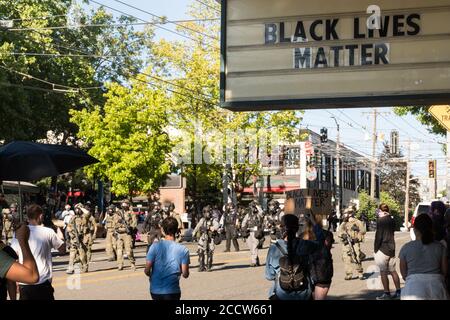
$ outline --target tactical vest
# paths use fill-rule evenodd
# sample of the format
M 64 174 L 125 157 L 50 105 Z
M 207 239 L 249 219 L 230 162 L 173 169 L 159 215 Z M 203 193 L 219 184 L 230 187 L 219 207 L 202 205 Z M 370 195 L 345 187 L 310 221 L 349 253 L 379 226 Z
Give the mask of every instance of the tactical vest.
M 236 222 L 237 214 L 234 212 L 225 212 L 224 215 L 224 223 L 227 225 L 234 225 Z
M 261 223 L 259 216 L 256 214 L 250 214 L 248 219 L 247 226 L 250 229 L 256 227 L 260 227 Z
M 109 216 L 109 214 L 106 218 L 105 223 L 105 229 L 106 227 L 107 231 L 109 231 L 114 229 L 114 225 L 113 216 Z
M 84 218 L 79 216 L 76 216 L 71 220 L 70 225 L 70 231 L 75 237 L 76 235 L 80 236 L 84 235 L 87 231 L 87 228 L 86 223 Z

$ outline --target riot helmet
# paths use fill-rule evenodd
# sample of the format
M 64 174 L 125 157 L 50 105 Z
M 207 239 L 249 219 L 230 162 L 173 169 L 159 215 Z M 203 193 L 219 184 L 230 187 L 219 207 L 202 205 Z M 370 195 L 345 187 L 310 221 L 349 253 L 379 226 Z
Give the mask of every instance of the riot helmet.
M 116 206 L 114 205 L 110 205 L 107 210 L 107 212 L 109 215 L 113 215 L 114 214 L 116 210 Z
M 209 206 L 204 207 L 202 212 L 203 216 L 206 220 L 210 220 L 212 216 L 212 210 L 211 206 L 207 205 Z

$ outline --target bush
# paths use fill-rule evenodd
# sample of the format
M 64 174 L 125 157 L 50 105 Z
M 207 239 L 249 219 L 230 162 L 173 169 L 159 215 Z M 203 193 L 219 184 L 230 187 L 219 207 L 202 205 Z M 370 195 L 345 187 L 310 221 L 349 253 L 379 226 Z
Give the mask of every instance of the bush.
M 377 217 L 376 217 L 375 213 L 378 206 L 376 201 L 371 199 L 370 195 L 365 191 L 363 191 L 359 193 L 359 208 L 358 212 L 356 216 L 359 220 L 363 214 L 367 217 L 369 221 L 375 221 Z

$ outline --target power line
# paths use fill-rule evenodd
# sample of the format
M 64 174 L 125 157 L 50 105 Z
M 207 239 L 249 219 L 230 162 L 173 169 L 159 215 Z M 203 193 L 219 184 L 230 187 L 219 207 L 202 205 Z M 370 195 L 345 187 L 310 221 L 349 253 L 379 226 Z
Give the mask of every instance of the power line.
M 61 94 L 65 94 L 67 92 L 57 91 L 56 91 L 52 89 L 47 89 L 38 87 L 23 85 L 14 84 L 10 83 L 0 82 L 0 86 L 13 87 L 24 89 L 34 90 L 39 91 L 53 93 Z
M 203 93 L 190 89 L 178 84 L 168 81 L 141 71 L 137 69 L 131 69 L 130 67 L 124 66 L 126 69 L 145 76 L 158 81 L 161 82 L 165 83 L 172 86 L 177 87 L 183 90 L 189 91 L 195 94 L 200 95 L 208 99 L 214 99 L 214 97 L 209 96 Z M 59 45 L 59 47 L 83 53 L 83 54 L 87 54 L 86 52 L 72 47 L 63 46 Z M 211 103 L 207 101 L 190 95 L 188 95 L 192 98 L 200 101 L 204 103 Z M 104 58 L 104 60 L 113 63 L 114 61 Z M 34 32 L 38 33 L 42 35 L 43 34 L 38 31 L 34 30 L 33 32 Z M 50 37 L 56 41 L 58 40 L 53 37 L 54 36 L 48 36 Z M 174 94 L 175 93 L 182 94 L 173 90 L 172 90 Z M 166 88 L 166 89 L 170 91 L 170 90 Z
M 118 0 L 112 0 L 114 1 L 121 4 L 141 12 L 149 15 L 160 20 L 162 21 L 160 22 L 166 22 L 166 18 L 157 15 L 145 10 L 126 3 L 122 1 Z M 220 40 L 216 37 L 214 37 L 194 29 L 185 26 L 179 23 L 175 22 L 167 21 L 167 23 L 171 23 L 185 29 L 202 35 L 210 38 L 214 40 Z
M 50 85 L 51 85 L 54 91 L 57 91 L 62 92 L 65 90 L 71 90 L 74 92 L 79 92 L 80 90 L 84 91 L 89 90 L 96 90 L 102 88 L 100 87 L 94 87 L 80 88 L 72 87 L 64 85 L 57 84 L 46 80 L 42 79 L 36 77 L 16 70 L 3 66 L 0 65 L 0 69 L 1 68 L 10 72 L 18 74 L 29 79 L 32 79 L 45 84 Z
M 176 21 L 169 21 L 165 22 L 144 22 L 128 23 L 106 24 L 82 24 L 74 26 L 68 25 L 58 26 L 36 27 L 9 28 L 9 31 L 25 31 L 46 30 L 53 30 L 70 29 L 89 28 L 106 27 L 111 28 L 115 28 L 133 26 L 151 25 L 156 26 L 163 24 L 169 23 L 173 23 Z M 183 22 L 194 21 L 199 21 L 201 20 L 179 20 Z M 212 21 L 219 19 L 208 19 Z M 207 21 L 207 19 L 205 19 L 201 21 Z M 218 38 L 214 38 L 214 40 L 218 40 Z
M 188 36 L 172 30 L 161 26 L 159 25 L 155 25 L 155 27 L 169 32 L 185 38 L 194 41 L 198 42 L 201 44 L 219 51 L 219 48 L 214 46 L 208 45 L 210 44 L 205 43 L 200 39 L 193 38 Z M 98 2 L 94 0 L 89 0 L 89 1 L 97 4 L 97 5 L 105 7 L 111 10 L 138 20 L 144 22 L 149 22 L 145 20 L 137 17 L 125 12 L 106 5 Z
M 33 56 L 54 57 L 70 57 L 91 58 L 107 58 L 128 57 L 134 57 L 138 55 L 104 55 L 84 54 L 86 55 L 78 54 L 69 54 L 53 53 L 55 54 L 49 53 L 42 53 L 22 52 L 8 52 L 4 53 L 0 53 L 0 57 L 3 54 L 17 56 Z

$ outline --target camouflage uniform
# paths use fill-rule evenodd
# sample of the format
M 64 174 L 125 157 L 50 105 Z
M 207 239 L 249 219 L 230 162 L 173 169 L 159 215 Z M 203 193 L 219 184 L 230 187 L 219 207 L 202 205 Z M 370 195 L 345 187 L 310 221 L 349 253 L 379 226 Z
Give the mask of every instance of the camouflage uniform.
M 219 220 L 212 218 L 212 210 L 210 206 L 208 206 L 203 209 L 203 218 L 200 219 L 193 232 L 193 235 L 196 236 L 199 234 L 198 248 L 199 266 L 199 272 L 206 271 L 211 271 L 213 263 L 213 256 L 215 248 L 214 238 L 219 228 Z M 206 256 L 206 262 L 205 259 L 205 254 Z
M 125 250 L 130 261 L 132 270 L 135 270 L 135 260 L 133 252 L 132 243 L 132 229 L 134 224 L 133 217 L 134 215 L 129 212 L 125 212 L 124 210 L 119 210 L 114 214 L 113 219 L 114 229 L 116 240 L 116 249 L 118 265 L 118 270 L 123 270 L 124 260 L 124 252 Z
M 76 214 L 71 220 L 67 227 L 67 231 L 70 239 L 70 251 L 69 264 L 67 272 L 69 274 L 74 274 L 74 264 L 78 254 L 81 264 L 81 272 L 88 272 L 88 263 L 86 254 L 87 248 L 84 238 L 88 232 L 88 228 L 86 220 L 81 213 Z M 76 213 L 79 209 L 76 209 Z
M 345 279 L 349 280 L 353 278 L 353 271 L 355 268 L 358 273 L 360 279 L 364 279 L 363 273 L 363 269 L 360 257 L 361 257 L 360 243 L 364 240 L 365 228 L 364 224 L 359 220 L 350 215 L 339 227 L 338 232 L 338 237 L 342 239 L 343 243 L 342 250 L 342 259 L 345 265 L 345 269 L 346 275 Z M 355 254 L 352 254 L 354 250 Z
M 91 260 L 92 256 L 92 248 L 95 238 L 96 240 L 97 228 L 97 223 L 94 217 L 91 213 L 90 211 L 86 211 L 84 214 L 85 221 L 86 219 L 87 232 L 84 237 L 84 242 L 86 246 L 87 250 L 86 254 L 87 256 L 87 260 L 88 264 Z
M 114 236 L 115 231 L 113 217 L 116 210 L 115 206 L 110 208 L 108 208 L 108 212 L 104 220 L 104 225 L 107 233 L 106 234 L 106 253 L 108 257 L 108 261 L 115 261 L 116 259 L 116 240 Z

